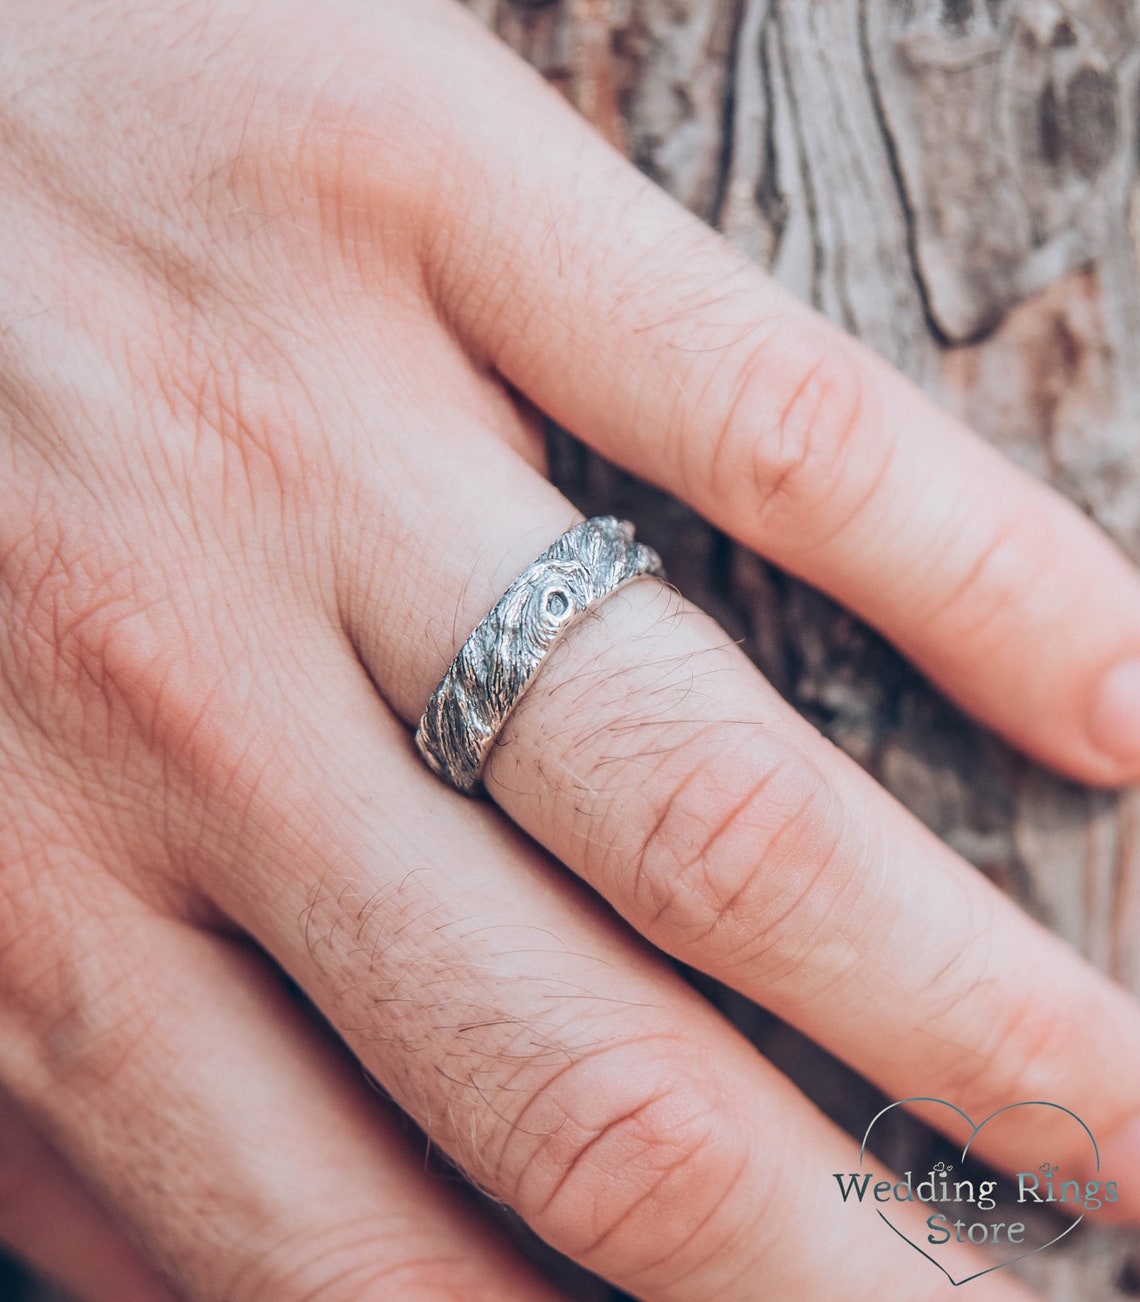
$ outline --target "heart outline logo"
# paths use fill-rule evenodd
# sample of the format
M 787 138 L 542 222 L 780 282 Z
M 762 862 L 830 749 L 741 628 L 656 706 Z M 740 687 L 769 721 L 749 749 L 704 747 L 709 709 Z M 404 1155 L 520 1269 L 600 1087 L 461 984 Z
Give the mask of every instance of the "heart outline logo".
M 949 1108 L 960 1116 L 972 1130 L 961 1152 L 961 1159 L 964 1163 L 974 1141 L 984 1126 L 996 1117 L 1011 1110 L 1024 1107 L 1050 1107 L 1066 1114 L 1078 1123 L 1088 1136 L 1095 1158 L 1095 1170 L 1098 1174 L 1101 1168 L 1099 1147 L 1091 1130 L 1081 1117 L 1070 1109 L 1047 1100 L 1025 1100 L 997 1109 L 977 1123 L 962 1109 L 944 1099 L 926 1096 L 918 1096 L 896 1101 L 881 1109 L 868 1124 L 859 1150 L 859 1166 L 863 1166 L 869 1136 L 879 1120 L 893 1109 L 916 1103 L 931 1103 Z M 894 1233 L 939 1270 L 954 1287 L 959 1287 L 973 1280 L 1032 1256 L 1057 1243 L 1073 1231 L 1085 1218 L 1085 1211 L 1062 1231 L 1051 1239 L 1029 1250 L 958 1280 L 943 1265 L 906 1235 L 880 1210 L 876 1208 L 876 1214 Z

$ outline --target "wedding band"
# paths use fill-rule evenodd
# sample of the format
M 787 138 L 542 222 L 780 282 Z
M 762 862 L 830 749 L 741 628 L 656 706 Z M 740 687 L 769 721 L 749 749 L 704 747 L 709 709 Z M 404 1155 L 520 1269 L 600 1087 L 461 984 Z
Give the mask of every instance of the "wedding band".
M 634 526 L 613 517 L 592 517 L 568 530 L 521 573 L 468 637 L 429 700 L 414 737 L 421 757 L 438 776 L 466 795 L 477 793 L 486 759 L 504 725 L 553 646 L 572 623 L 626 583 L 643 576 L 665 577 L 661 559 L 654 550 L 634 541 Z

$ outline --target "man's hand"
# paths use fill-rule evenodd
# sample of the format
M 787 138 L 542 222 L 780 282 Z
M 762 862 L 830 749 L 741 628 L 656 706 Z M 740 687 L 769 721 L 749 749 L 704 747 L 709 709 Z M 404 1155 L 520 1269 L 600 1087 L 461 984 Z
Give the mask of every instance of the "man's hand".
M 890 637 L 955 698 L 1033 754 L 1081 779 L 1112 784 L 1140 775 L 1140 586 L 1126 562 L 1073 507 L 1012 467 L 653 188 L 461 9 L 444 2 L 9 3 L 0 61 L 0 945 L 0 1234 L 93 1299 L 187 1297 L 247 1301 L 551 1297 L 551 1292 L 423 1164 L 401 1112 L 553 1244 L 635 1294 L 663 1302 L 780 1298 L 939 1298 L 946 1282 L 913 1252 L 885 1252 L 824 1188 L 831 1171 L 851 1169 L 853 1146 L 673 973 L 660 949 L 758 999 L 893 1094 L 943 1094 L 976 1116 L 1027 1097 L 1064 1101 L 1102 1137 L 1106 1173 L 1140 1157 L 1140 1016 L 1130 1000 L 1015 908 L 795 715 L 709 619 L 657 582 L 634 583 L 568 634 L 511 718 L 486 772 L 492 804 L 457 797 L 418 761 L 409 729 L 465 636 L 518 572 L 579 516 L 542 475 L 542 444 L 517 392 L 615 461 L 686 499 L 736 538 L 837 596 Z M 385 1093 L 282 991 L 281 969 L 303 988 Z M 973 1285 L 987 1300 L 1026 1297 L 1011 1277 Z M 1053 1160 L 1081 1160 L 1058 1130 Z

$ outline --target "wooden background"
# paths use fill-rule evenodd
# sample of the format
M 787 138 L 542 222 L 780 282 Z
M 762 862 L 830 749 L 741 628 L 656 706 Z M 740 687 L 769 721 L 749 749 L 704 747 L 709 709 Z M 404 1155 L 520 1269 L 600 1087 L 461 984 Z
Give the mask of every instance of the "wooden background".
M 551 80 L 656 182 L 732 239 L 795 293 L 862 338 L 1012 457 L 1074 499 L 1140 561 L 1140 17 L 1125 0 L 538 0 L 467 0 L 471 8 Z M 874 634 L 826 600 L 727 542 L 685 510 L 554 436 L 554 477 L 584 509 L 626 513 L 665 556 L 671 579 L 719 618 L 787 697 L 965 857 L 1118 979 L 1140 994 L 1140 793 L 1091 793 L 1036 768 L 954 710 Z M 1100 1234 L 1087 1225 L 1060 1246 L 1027 1261 L 1020 1273 L 1056 1302 L 1107 1302 L 1140 1296 L 1140 1236 Z M 709 991 L 830 1114 L 860 1133 L 873 1112 L 876 1093 L 789 1031 L 723 991 Z M 916 1127 L 906 1141 L 919 1152 L 929 1142 Z

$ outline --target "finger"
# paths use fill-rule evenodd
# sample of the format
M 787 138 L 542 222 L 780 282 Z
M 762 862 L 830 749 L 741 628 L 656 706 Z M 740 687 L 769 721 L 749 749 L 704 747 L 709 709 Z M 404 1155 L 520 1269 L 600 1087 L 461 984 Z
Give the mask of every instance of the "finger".
M 866 1296 L 941 1297 L 945 1279 L 910 1250 L 875 1236 L 825 1189 L 836 1170 L 853 1170 L 854 1148 L 699 998 L 490 807 L 456 798 L 409 753 L 406 736 L 385 714 L 365 677 L 327 673 L 311 687 L 312 722 L 289 731 L 305 741 L 306 779 L 286 761 L 265 785 L 289 800 L 279 808 L 255 801 L 232 848 L 246 871 L 216 874 L 211 893 L 304 984 L 383 1086 L 478 1183 L 517 1210 L 547 1241 L 642 1299 L 743 1302 L 760 1296 L 831 1297 L 860 1277 Z M 1005 1302 L 1024 1296 L 1012 1280 L 994 1280 L 982 1296 Z M 827 1241 L 826 1258 L 812 1246 Z
M 766 1005 L 897 1098 L 934 1096 L 952 1101 L 979 1122 L 1001 1107 L 1027 1099 L 1055 1101 L 1079 1114 L 1094 1131 L 1108 1179 L 1134 1168 L 1140 1146 L 1140 1007 L 958 857 L 784 703 L 715 625 L 673 596 L 644 586 L 608 603 L 599 619 L 582 628 L 510 720 L 488 771 L 488 788 L 512 817 L 602 893 L 653 943 Z M 1032 1114 L 979 1135 L 975 1150 L 1009 1170 L 1023 1169 L 1028 1145 L 1054 1143 L 1066 1170 L 1098 1179 L 1094 1154 L 1062 1115 Z M 1119 1208 L 1140 1217 L 1140 1194 L 1125 1188 Z M 937 1108 L 929 1115 L 943 1129 L 953 1118 Z M 970 1127 L 948 1132 L 964 1143 Z
M 978 1119 L 1009 1103 L 1039 1097 L 1069 1106 L 1089 1123 L 1117 1170 L 1133 1162 L 1140 1139 L 1140 1010 L 1124 993 L 1006 899 L 790 709 L 716 626 L 654 582 L 642 582 L 601 604 L 597 617 L 572 627 L 511 716 L 487 767 L 487 788 L 515 821 L 597 889 L 652 943 L 762 1002 L 899 1098 L 934 1094 L 949 1099 Z M 366 571 L 385 576 L 384 601 L 353 606 L 352 638 L 375 680 L 411 724 L 466 634 L 518 573 L 570 523 L 570 506 L 508 452 L 474 431 L 453 450 L 437 482 L 448 510 L 432 514 L 414 497 L 421 544 L 413 566 L 398 541 L 412 525 L 397 502 L 361 515 L 358 535 L 376 550 Z M 1021 1161 L 1020 1139 L 1009 1129 L 982 1135 L 979 1148 L 1007 1166 Z M 1085 1155 L 1073 1132 L 1056 1137 L 1068 1170 Z M 504 485 L 497 501 L 470 487 L 486 480 Z
M 24 1261 L 62 1285 L 81 1302 L 119 1302 L 126 1297 L 138 1302 L 173 1302 L 174 1294 L 128 1242 L 117 1225 L 60 1158 L 35 1131 L 24 1114 L 4 1092 L 0 1090 L 0 1239 Z
M 457 146 L 486 179 L 476 191 L 453 184 L 432 214 L 444 230 L 429 251 L 429 272 L 441 309 L 468 342 L 556 419 L 610 459 L 673 491 L 735 537 L 847 603 L 923 667 L 948 693 L 1034 755 L 1085 780 L 1116 783 L 1140 774 L 1140 585 L 1126 560 L 1073 506 L 992 451 L 867 350 L 780 291 L 770 279 L 626 164 L 545 85 L 491 39 L 468 40 L 470 19 L 456 12 L 447 102 L 479 101 L 480 113 L 462 115 Z
M 183 1297 L 246 1302 L 263 1299 L 411 1299 L 523 1297 L 553 1301 L 554 1296 L 447 1187 L 429 1177 L 402 1129 L 289 1002 L 261 959 L 233 944 L 141 910 L 124 891 L 114 910 L 77 920 L 55 982 L 24 986 L 7 1005 L 9 1024 L 17 1008 L 22 1022 L 0 1045 L 0 1067 L 6 1082 Z M 88 1289 L 99 1267 L 117 1268 L 113 1247 L 103 1246 L 101 1258 L 49 1260 L 49 1268 L 81 1269 Z M 123 1276 L 108 1278 L 103 1296 L 143 1298 L 168 1294 L 127 1287 L 142 1271 L 128 1262 Z

